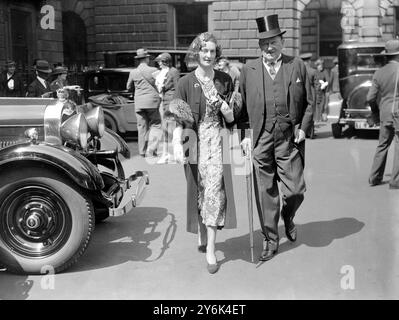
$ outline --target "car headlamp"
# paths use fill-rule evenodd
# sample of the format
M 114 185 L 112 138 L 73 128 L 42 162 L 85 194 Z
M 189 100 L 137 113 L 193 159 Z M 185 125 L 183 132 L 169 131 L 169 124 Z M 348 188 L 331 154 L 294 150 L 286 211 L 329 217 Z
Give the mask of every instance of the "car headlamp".
M 89 130 L 92 135 L 93 136 L 102 137 L 104 134 L 105 129 L 104 118 L 104 114 L 102 108 L 103 107 L 98 106 L 85 113 L 85 116 L 87 120 Z
M 68 119 L 63 122 L 60 129 L 61 135 L 64 141 L 72 142 L 77 144 L 84 149 L 87 145 L 89 134 L 88 124 L 86 119 L 83 114 L 79 113 L 79 114 L 74 115 Z

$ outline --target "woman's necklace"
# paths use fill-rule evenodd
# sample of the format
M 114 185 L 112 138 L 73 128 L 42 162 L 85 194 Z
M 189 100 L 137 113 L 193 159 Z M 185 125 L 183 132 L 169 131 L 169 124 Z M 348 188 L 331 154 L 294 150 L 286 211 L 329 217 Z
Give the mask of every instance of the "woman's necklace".
M 200 73 L 199 69 L 198 68 L 195 70 L 195 74 L 197 78 L 200 82 L 204 84 L 208 83 L 213 80 L 214 76 L 214 71 L 212 68 L 211 73 L 208 77 L 208 75 L 204 75 Z

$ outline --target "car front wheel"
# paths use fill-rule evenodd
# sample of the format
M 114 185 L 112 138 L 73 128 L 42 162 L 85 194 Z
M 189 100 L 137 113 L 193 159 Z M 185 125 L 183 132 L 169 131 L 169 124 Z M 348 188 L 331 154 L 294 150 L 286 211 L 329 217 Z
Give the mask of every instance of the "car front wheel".
M 1 170 L 0 177 L 0 264 L 12 273 L 35 274 L 43 274 L 49 271 L 60 272 L 75 263 L 85 250 L 90 240 L 94 227 L 94 210 L 91 202 L 77 186 L 61 175 L 47 168 L 37 168 L 31 167 L 12 170 Z

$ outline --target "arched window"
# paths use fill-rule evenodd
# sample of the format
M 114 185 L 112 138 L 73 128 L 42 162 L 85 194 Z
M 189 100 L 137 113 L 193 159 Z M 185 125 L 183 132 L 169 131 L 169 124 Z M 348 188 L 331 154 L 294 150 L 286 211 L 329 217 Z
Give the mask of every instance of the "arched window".
M 75 66 L 80 69 L 83 66 L 87 66 L 87 44 L 86 27 L 81 17 L 75 13 L 71 11 L 64 11 L 62 15 L 63 31 L 63 40 L 64 58 L 64 62 L 66 66 L 71 67 Z

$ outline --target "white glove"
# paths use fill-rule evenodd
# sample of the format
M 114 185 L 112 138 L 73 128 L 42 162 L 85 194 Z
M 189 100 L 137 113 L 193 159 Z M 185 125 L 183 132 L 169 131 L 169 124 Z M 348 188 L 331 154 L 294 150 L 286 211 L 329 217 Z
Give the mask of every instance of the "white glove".
M 250 155 L 250 151 L 252 146 L 251 145 L 251 139 L 249 138 L 244 138 L 240 144 L 241 148 L 243 152 L 243 155 L 248 158 Z
M 179 142 L 173 142 L 173 148 L 174 160 L 178 163 L 183 164 L 181 163 L 185 163 L 185 159 L 184 155 L 183 144 Z
M 234 121 L 233 109 L 229 107 L 229 105 L 224 101 L 222 102 L 221 111 L 227 123 L 230 123 Z
M 298 144 L 303 141 L 305 140 L 306 136 L 304 131 L 300 129 L 298 129 L 296 133 L 296 136 L 294 142 Z

